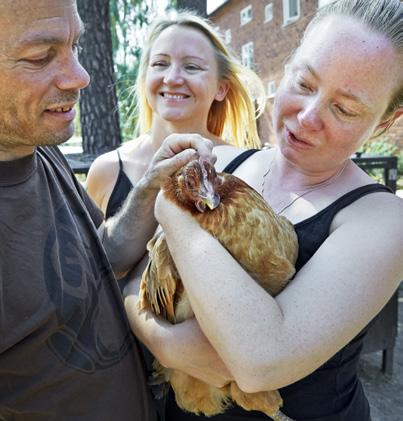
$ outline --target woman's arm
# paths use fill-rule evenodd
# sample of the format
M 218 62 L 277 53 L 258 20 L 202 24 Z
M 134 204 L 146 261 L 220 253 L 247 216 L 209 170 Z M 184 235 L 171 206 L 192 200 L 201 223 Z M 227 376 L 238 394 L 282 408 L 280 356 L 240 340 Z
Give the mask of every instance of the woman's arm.
M 151 312 L 139 310 L 137 304 L 139 279 L 133 279 L 125 289 L 125 306 L 132 329 L 135 334 L 147 347 L 163 366 L 174 369 L 179 369 L 194 377 L 220 388 L 233 378 L 200 329 L 195 319 L 190 319 L 176 325 L 172 325 L 168 322 L 156 316 Z
M 119 164 L 116 150 L 102 155 L 95 159 L 90 168 L 86 179 L 85 186 L 86 190 L 89 195 L 95 202 L 98 206 L 105 214 L 109 199 L 117 179 L 119 171 Z
M 248 392 L 276 389 L 299 380 L 312 372 L 325 362 L 347 343 L 380 311 L 398 285 L 403 275 L 402 247 L 403 235 L 401 222 L 403 218 L 402 202 L 391 194 L 377 193 L 362 198 L 347 208 L 339 212 L 334 221 L 331 235 L 283 292 L 274 299 L 259 286 L 252 279 L 217 241 L 205 231 L 186 213 L 180 210 L 160 194 L 156 206 L 156 215 L 165 232 L 170 250 L 179 271 L 201 329 L 223 360 L 241 388 Z

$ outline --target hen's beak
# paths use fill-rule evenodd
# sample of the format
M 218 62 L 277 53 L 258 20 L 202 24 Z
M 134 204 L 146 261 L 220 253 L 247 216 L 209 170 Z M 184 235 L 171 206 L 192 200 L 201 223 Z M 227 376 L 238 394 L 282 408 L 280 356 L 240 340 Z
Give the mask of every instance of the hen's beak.
M 205 197 L 202 200 L 205 205 L 211 210 L 213 210 L 219 206 L 220 202 L 220 198 L 218 194 L 214 193 L 215 194 L 209 194 Z

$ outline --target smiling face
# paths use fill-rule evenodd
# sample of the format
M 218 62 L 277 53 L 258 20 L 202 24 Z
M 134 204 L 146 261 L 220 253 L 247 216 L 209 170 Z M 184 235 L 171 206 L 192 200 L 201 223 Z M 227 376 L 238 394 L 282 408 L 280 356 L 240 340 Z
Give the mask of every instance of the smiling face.
M 81 32 L 81 22 L 76 9 L 75 0 L 9 0 L 5 0 L 0 7 L 0 153 L 21 150 L 21 154 L 26 154 L 37 145 L 49 145 L 63 143 L 73 134 L 74 128 L 73 121 L 75 114 L 73 108 L 79 98 L 79 91 L 89 84 L 89 76 L 77 61 L 78 40 Z
M 188 27 L 174 25 L 164 29 L 154 42 L 150 52 L 150 57 L 145 83 L 147 100 L 153 111 L 153 119 L 157 118 L 188 130 L 202 132 L 206 130 L 208 113 L 214 100 L 220 101 L 224 99 L 227 90 L 225 83 L 219 80 L 217 65 L 213 47 L 207 37 L 201 31 Z
M 332 166 L 336 167 L 357 150 L 366 139 L 373 134 L 398 86 L 399 77 L 399 61 L 389 41 L 382 36 L 368 29 L 360 23 L 349 18 L 329 17 L 311 30 L 290 63 L 289 69 L 282 81 L 276 96 L 273 115 L 273 123 L 279 145 L 284 156 L 295 164 L 318 170 L 323 170 Z

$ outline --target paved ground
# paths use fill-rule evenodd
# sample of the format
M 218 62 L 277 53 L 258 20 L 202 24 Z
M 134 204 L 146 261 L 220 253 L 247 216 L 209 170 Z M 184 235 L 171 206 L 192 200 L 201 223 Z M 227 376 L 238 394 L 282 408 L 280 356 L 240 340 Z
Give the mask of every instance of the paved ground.
M 399 290 L 399 311 L 398 334 L 394 354 L 394 360 L 393 375 L 389 376 L 382 373 L 381 369 L 382 361 L 382 357 L 381 352 L 373 353 L 362 356 L 360 366 L 360 376 L 363 382 L 371 407 L 372 421 L 403 421 L 403 283 Z

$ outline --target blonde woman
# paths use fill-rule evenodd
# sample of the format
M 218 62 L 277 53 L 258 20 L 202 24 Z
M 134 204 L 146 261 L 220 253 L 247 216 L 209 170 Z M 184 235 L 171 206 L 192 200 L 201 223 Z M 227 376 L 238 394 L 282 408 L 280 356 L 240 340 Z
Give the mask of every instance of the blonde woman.
M 131 189 L 138 182 L 145 172 L 154 154 L 166 137 L 176 133 L 196 133 L 212 141 L 215 146 L 228 145 L 244 148 L 260 146 L 256 125 L 256 117 L 262 112 L 264 104 L 264 89 L 258 77 L 251 71 L 240 65 L 208 22 L 197 16 L 179 12 L 176 16 L 163 18 L 156 21 L 151 29 L 142 54 L 136 86 L 139 137 L 124 144 L 116 150 L 102 155 L 95 160 L 90 169 L 87 180 L 87 191 L 104 212 L 107 218 L 115 214 Z M 226 160 L 240 151 L 235 148 L 219 148 L 217 155 L 224 155 Z M 256 111 L 252 94 L 260 103 Z

